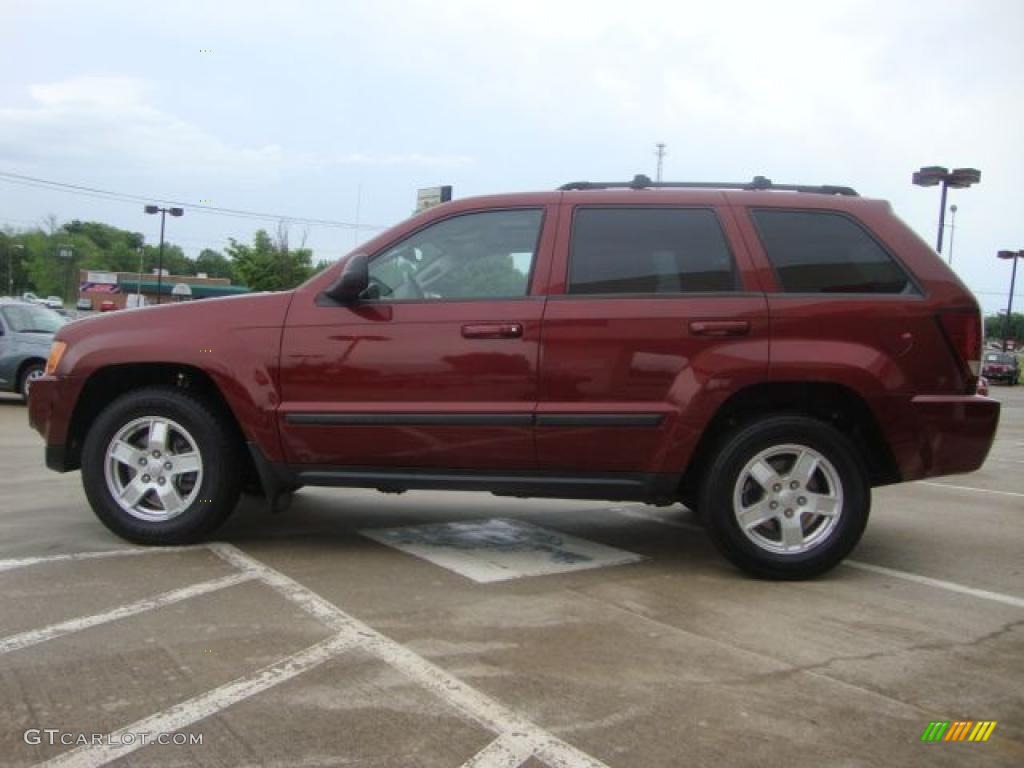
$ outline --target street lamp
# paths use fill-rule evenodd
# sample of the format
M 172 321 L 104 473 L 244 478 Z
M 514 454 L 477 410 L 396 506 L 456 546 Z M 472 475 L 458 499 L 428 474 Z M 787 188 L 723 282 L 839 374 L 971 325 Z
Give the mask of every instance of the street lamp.
M 146 214 L 161 213 L 161 225 L 158 264 L 158 273 L 157 304 L 161 304 L 162 294 L 162 259 L 164 248 L 164 234 L 166 213 L 174 217 L 181 217 L 184 212 L 183 208 L 178 207 L 162 208 L 155 205 L 147 205 L 143 208 Z
M 1002 351 L 1005 353 L 1007 349 L 1008 327 L 1010 320 L 1012 310 L 1013 296 L 1015 288 L 1015 281 L 1017 260 L 1024 257 L 1024 250 L 1016 251 L 1002 250 L 997 253 L 998 258 L 1003 259 L 1009 259 L 1013 261 L 1010 287 L 1007 310 L 1003 321 L 1002 344 Z
M 14 244 L 9 246 L 8 250 L 9 262 L 9 272 L 8 276 L 9 288 L 9 294 L 12 298 L 14 294 L 13 263 L 15 250 L 24 252 L 25 245 L 19 244 Z
M 912 180 L 915 185 L 926 187 L 936 186 L 941 184 L 942 188 L 940 208 L 940 216 L 936 251 L 941 254 L 942 250 L 947 194 L 948 188 L 966 188 L 980 182 L 981 174 L 980 170 L 969 168 L 959 168 L 952 171 L 940 166 L 923 167 L 912 175 Z
M 65 300 L 69 300 L 69 290 L 68 286 L 72 262 L 74 257 L 74 252 L 72 246 L 68 245 L 59 245 L 57 253 L 59 259 L 64 262 L 64 270 L 65 274 L 64 278 L 63 297 Z
M 950 266 L 952 265 L 954 249 L 956 215 L 958 210 L 958 205 L 954 204 L 950 206 L 950 211 L 952 218 L 950 229 L 949 261 Z

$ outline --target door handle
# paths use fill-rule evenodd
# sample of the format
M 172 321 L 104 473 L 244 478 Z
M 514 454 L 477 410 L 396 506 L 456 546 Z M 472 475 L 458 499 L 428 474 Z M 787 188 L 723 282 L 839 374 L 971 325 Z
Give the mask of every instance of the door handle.
M 462 337 L 469 339 L 493 339 L 520 338 L 523 334 L 523 326 L 518 323 L 482 323 L 478 324 L 468 324 L 462 326 Z
M 693 335 L 719 337 L 748 335 L 750 331 L 750 323 L 745 321 L 708 320 L 710 321 L 690 321 L 689 326 L 690 331 Z

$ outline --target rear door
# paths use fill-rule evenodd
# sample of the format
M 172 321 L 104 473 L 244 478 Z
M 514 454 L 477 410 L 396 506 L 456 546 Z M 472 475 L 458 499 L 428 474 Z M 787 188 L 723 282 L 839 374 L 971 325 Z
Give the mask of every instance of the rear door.
M 542 469 L 605 472 L 680 472 L 709 417 L 724 399 L 742 385 L 760 380 L 767 370 L 768 348 L 766 300 L 752 276 L 728 207 L 712 205 L 618 204 L 595 205 L 584 203 L 565 205 L 552 274 L 553 285 L 544 317 L 537 426 L 538 461 Z M 656 192 L 644 199 L 659 200 Z

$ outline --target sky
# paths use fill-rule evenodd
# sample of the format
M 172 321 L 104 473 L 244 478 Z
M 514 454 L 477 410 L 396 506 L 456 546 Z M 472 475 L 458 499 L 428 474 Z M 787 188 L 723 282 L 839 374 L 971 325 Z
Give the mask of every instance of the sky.
M 778 182 L 843 184 L 892 203 L 897 214 L 929 242 L 935 242 L 940 192 L 911 185 L 911 172 L 925 165 L 981 168 L 981 185 L 951 192 L 949 203 L 957 205 L 953 265 L 989 313 L 1005 306 L 1011 265 L 994 257 L 998 249 L 1024 249 L 1024 4 L 1018 0 L 865 0 L 669 2 L 582 0 L 519 0 L 514 3 L 396 0 L 260 3 L 249 0 L 180 0 L 163 4 L 113 1 L 0 0 L 0 172 L 185 203 L 186 215 L 168 222 L 168 237 L 192 256 L 276 223 L 202 212 L 197 204 L 338 222 L 341 226 L 291 225 L 291 243 L 305 238 L 317 258 L 333 260 L 412 212 L 417 188 L 451 183 L 457 196 L 553 188 L 572 179 L 615 180 L 655 171 L 655 143 L 667 143 L 664 177 L 673 180 L 743 181 L 762 174 Z M 59 220 L 99 220 L 159 239 L 159 217 L 143 215 L 141 202 L 122 202 L 4 181 L 0 176 L 0 227 L 30 228 L 52 214 Z M 1024 298 L 1023 271 L 1014 301 Z

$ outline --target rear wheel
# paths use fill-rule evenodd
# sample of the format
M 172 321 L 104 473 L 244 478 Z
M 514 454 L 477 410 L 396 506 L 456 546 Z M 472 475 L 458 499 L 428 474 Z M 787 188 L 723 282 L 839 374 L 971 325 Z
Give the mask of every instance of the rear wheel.
M 108 528 L 125 539 L 142 544 L 181 544 L 200 540 L 220 525 L 237 505 L 241 475 L 238 448 L 223 417 L 203 401 L 175 388 L 146 388 L 119 397 L 100 414 L 86 436 L 82 456 L 82 476 L 85 492 L 95 513 Z
M 763 418 L 736 430 L 723 442 L 707 473 L 701 496 L 701 511 L 711 538 L 726 557 L 742 569 L 756 576 L 783 579 L 811 578 L 836 566 L 858 542 L 867 523 L 870 506 L 870 483 L 856 448 L 844 435 L 826 423 L 808 417 L 792 415 Z

